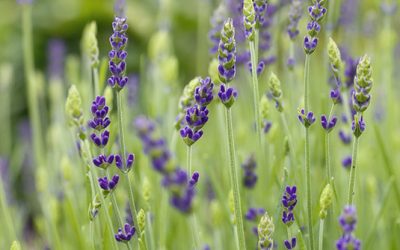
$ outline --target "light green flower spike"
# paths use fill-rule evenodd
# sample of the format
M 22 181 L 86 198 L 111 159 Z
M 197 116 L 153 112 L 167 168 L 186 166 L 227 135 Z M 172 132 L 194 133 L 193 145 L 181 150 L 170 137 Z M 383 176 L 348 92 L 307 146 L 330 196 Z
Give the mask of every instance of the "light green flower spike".
M 267 212 L 261 217 L 259 224 L 258 225 L 258 236 L 259 238 L 258 245 L 260 249 L 269 249 L 269 247 L 273 245 L 272 235 L 273 235 L 275 227 L 274 226 L 273 219 L 269 216 Z
M 244 0 L 243 14 L 244 18 L 244 25 L 246 38 L 250 41 L 254 41 L 255 35 L 255 23 L 256 25 L 255 18 L 255 12 L 253 2 L 253 0 Z
M 337 77 L 338 77 L 342 68 L 343 63 L 342 63 L 341 59 L 341 55 L 340 51 L 337 46 L 337 45 L 333 39 L 331 38 L 329 38 L 328 47 L 328 55 L 331 67 L 336 78 Z
M 276 104 L 276 107 L 279 112 L 281 112 L 283 111 L 282 98 L 282 93 L 280 81 L 276 75 L 272 72 L 268 83 L 271 93 L 272 97 L 274 100 Z
M 323 190 L 320 197 L 320 211 L 319 216 L 321 219 L 325 219 L 327 215 L 327 211 L 331 205 L 333 200 L 333 190 L 330 184 L 328 183 Z
M 69 119 L 69 124 L 72 125 L 79 126 L 83 125 L 82 104 L 81 96 L 80 95 L 75 85 L 72 85 L 69 90 L 68 95 L 66 102 L 65 109 Z

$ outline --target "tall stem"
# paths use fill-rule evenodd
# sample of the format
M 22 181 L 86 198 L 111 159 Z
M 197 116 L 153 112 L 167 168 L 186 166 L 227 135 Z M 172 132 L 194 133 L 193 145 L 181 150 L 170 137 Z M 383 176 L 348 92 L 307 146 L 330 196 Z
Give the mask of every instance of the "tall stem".
M 189 225 L 191 229 L 192 233 L 194 249 L 198 249 L 199 241 L 199 240 L 198 236 L 200 232 L 197 229 L 197 223 L 194 212 L 190 216 Z M 192 159 L 191 161 L 192 155 L 192 150 L 191 146 L 187 146 L 187 167 L 188 175 L 190 176 L 192 172 L 192 165 L 191 167 Z
M 280 114 L 281 118 L 285 131 L 285 132 L 287 136 L 290 149 L 289 150 L 291 163 L 291 167 L 294 167 L 295 165 L 295 160 L 294 147 L 290 132 L 287 121 L 285 114 L 282 111 Z
M 313 250 L 314 248 L 313 226 L 312 222 L 311 193 L 311 176 L 310 165 L 309 134 L 309 129 L 307 126 L 305 129 L 305 161 L 306 183 L 307 206 L 307 216 L 309 231 L 309 241 L 310 249 Z M 309 77 L 310 59 L 310 55 L 306 54 L 305 60 L 304 79 L 304 97 L 305 113 L 309 112 L 309 95 L 308 91 Z
M 326 160 L 327 174 L 328 182 L 330 182 L 332 178 L 331 168 L 330 159 L 330 141 L 329 132 L 327 132 L 325 136 L 325 146 Z M 328 118 L 328 122 L 330 121 L 333 113 L 334 105 L 335 104 L 332 104 Z
M 123 163 L 123 168 L 125 172 L 126 170 L 126 153 L 125 140 L 123 126 L 123 117 L 122 102 L 121 91 L 117 91 L 116 95 L 117 99 L 117 103 L 118 113 L 117 111 L 118 119 L 119 134 L 120 140 L 121 152 L 121 156 Z M 133 190 L 131 182 L 128 175 L 130 171 L 124 173 L 123 175 L 129 187 L 129 200 L 131 208 L 133 220 L 134 224 L 137 225 L 137 212 L 134 200 Z M 141 235 L 141 231 L 139 227 L 136 228 L 137 232 L 136 236 Z
M 323 243 L 324 227 L 324 219 L 321 219 L 320 221 L 319 236 L 319 248 L 317 249 L 322 250 L 323 250 Z
M 22 17 L 23 27 L 22 25 L 24 60 L 24 70 L 28 93 L 27 93 L 29 105 L 28 105 L 30 117 L 30 121 L 32 126 L 33 131 L 32 138 L 34 146 L 33 148 L 35 159 L 36 165 L 41 167 L 44 162 L 43 155 L 43 149 L 41 139 L 43 138 L 41 129 L 39 107 L 37 89 L 35 82 L 34 65 L 34 58 L 32 44 L 33 46 L 32 35 L 31 12 L 31 5 L 27 4 L 22 5 L 23 10 Z
M 187 146 L 187 169 L 188 175 L 191 175 L 192 171 L 192 165 L 191 167 L 192 161 L 192 148 L 191 146 Z
M 100 90 L 99 77 L 98 68 L 96 67 L 94 67 L 92 71 L 93 73 L 93 79 L 94 83 L 93 81 L 94 87 L 94 94 L 95 96 L 103 94 L 101 92 L 100 94 Z
M 227 127 L 228 127 L 227 132 L 227 137 L 229 149 L 229 167 L 231 182 L 234 198 L 235 216 L 237 227 L 237 236 L 239 244 L 239 250 L 245 250 L 246 248 L 243 223 L 242 217 L 242 213 L 239 187 L 237 174 L 236 163 L 236 158 L 234 141 L 233 132 L 232 118 L 231 109 L 227 107 L 225 115 Z
M 257 70 L 257 58 L 255 48 L 255 43 L 253 42 L 249 42 L 250 52 L 251 56 L 252 70 L 252 82 L 253 88 L 254 108 L 255 115 L 256 129 L 257 135 L 258 137 L 259 145 L 261 145 L 261 124 L 259 110 L 259 92 Z
M 356 164 L 358 147 L 358 137 L 354 136 L 353 143 L 352 159 L 351 166 L 349 184 L 349 188 L 347 204 L 350 205 L 354 204 L 353 203 L 354 190 L 355 184 L 356 168 Z

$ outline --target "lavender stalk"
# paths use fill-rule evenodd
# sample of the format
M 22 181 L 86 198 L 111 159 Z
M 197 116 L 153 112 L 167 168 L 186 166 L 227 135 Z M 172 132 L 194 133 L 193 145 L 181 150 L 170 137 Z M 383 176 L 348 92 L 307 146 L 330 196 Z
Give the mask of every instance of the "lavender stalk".
M 218 93 L 218 96 L 220 100 L 226 107 L 225 117 L 227 129 L 227 136 L 226 134 L 229 152 L 229 169 L 234 201 L 234 205 L 235 221 L 237 225 L 236 229 L 237 235 L 237 240 L 239 244 L 239 249 L 244 250 L 246 249 L 246 245 L 245 241 L 242 214 L 239 185 L 237 174 L 236 155 L 234 142 L 232 118 L 231 108 L 237 97 L 237 93 L 234 88 L 228 87 L 228 83 L 232 81 L 236 73 L 236 51 L 235 30 L 231 19 L 228 19 L 224 24 L 221 34 L 221 38 L 219 46 L 219 77 L 221 81 L 226 84 L 220 84 L 220 89 Z M 256 108 L 257 117 L 259 113 L 258 104 L 258 97 L 257 100 L 257 110 Z M 257 124 L 258 128 L 260 125 L 259 120 Z
M 359 138 L 365 130 L 365 123 L 363 119 L 363 113 L 368 107 L 370 103 L 371 96 L 369 93 L 371 89 L 373 84 L 372 73 L 372 69 L 369 56 L 365 55 L 366 56 L 362 57 L 357 67 L 357 72 L 356 76 L 354 80 L 354 90 L 352 98 L 353 103 L 353 107 L 357 113 L 355 115 L 353 120 L 352 127 L 354 137 L 352 157 L 352 161 L 350 173 L 349 186 L 347 204 L 352 205 L 353 201 L 355 182 L 356 170 L 357 154 L 358 148 Z

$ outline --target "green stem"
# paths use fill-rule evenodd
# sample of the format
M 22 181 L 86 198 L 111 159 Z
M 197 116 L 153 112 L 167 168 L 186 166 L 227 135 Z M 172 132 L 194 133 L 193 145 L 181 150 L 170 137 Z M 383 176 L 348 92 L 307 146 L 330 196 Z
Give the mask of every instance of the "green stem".
M 310 159 L 310 152 L 309 148 L 310 144 L 309 139 L 309 128 L 305 127 L 305 161 L 306 183 L 307 206 L 307 216 L 309 231 L 309 241 L 310 249 L 313 250 L 314 248 L 313 226 L 312 222 L 311 193 L 311 182 Z M 309 79 L 310 57 L 307 53 L 305 58 L 304 81 L 304 97 L 305 113 L 309 112 L 309 95 L 308 91 Z
M 324 227 L 324 221 L 322 218 L 320 221 L 319 236 L 319 248 L 317 249 L 322 250 L 323 248 L 323 243 Z
M 289 145 L 290 149 L 289 150 L 291 161 L 291 167 L 294 167 L 295 165 L 295 158 L 293 142 L 291 136 L 290 131 L 285 114 L 282 112 L 280 112 L 280 114 L 283 126 L 284 126 L 285 132 L 288 138 Z
M 93 72 L 94 90 L 94 94 L 95 96 L 100 95 L 102 95 L 102 93 L 100 93 L 100 89 L 99 78 L 98 68 L 96 67 L 95 66 L 92 70 Z
M 330 141 L 329 132 L 327 132 L 325 136 L 325 146 L 326 160 L 327 174 L 328 182 L 331 182 L 332 177 L 330 161 Z M 327 119 L 328 119 L 328 124 L 331 119 L 332 113 L 333 115 L 334 104 L 332 104 L 330 111 L 330 112 Z
M 347 203 L 348 205 L 352 205 L 353 203 L 354 190 L 355 184 L 356 169 L 356 165 L 358 146 L 358 142 L 359 138 L 355 136 L 354 135 L 353 144 L 352 159 L 351 166 L 349 184 L 348 198 Z
M 233 132 L 232 118 L 231 109 L 227 107 L 225 115 L 227 127 L 228 127 L 227 132 L 227 137 L 229 149 L 229 168 L 232 188 L 233 190 L 234 199 L 235 215 L 237 227 L 237 236 L 239 244 L 239 250 L 245 250 L 246 248 L 243 223 L 242 216 L 242 212 L 239 187 L 237 174 L 236 163 L 236 158 L 234 141 Z
M 191 167 L 192 161 L 192 148 L 191 146 L 187 146 L 187 169 L 188 175 L 191 175 L 192 171 L 192 165 Z
M 92 184 L 96 186 L 99 193 L 100 199 L 103 205 L 103 209 L 105 212 L 106 220 L 111 233 L 113 233 L 109 236 L 111 237 L 111 241 L 114 247 L 114 249 L 119 249 L 114 237 L 114 232 L 113 225 L 109 211 L 108 206 L 104 197 L 102 193 L 102 190 L 99 185 L 95 185 L 93 182 Z M 89 165 L 90 174 L 89 178 L 93 180 L 93 179 L 97 180 L 98 178 L 97 172 L 94 170 L 95 166 L 91 163 L 91 159 L 93 159 L 88 142 L 86 139 L 85 141 L 81 141 L 83 142 L 87 152 L 88 158 L 90 159 L 88 163 Z
M 7 231 L 10 237 L 10 244 L 13 240 L 17 240 L 17 236 L 12 219 L 13 217 L 9 208 L 10 208 L 7 204 L 5 192 L 4 187 L 4 182 L 0 182 L 0 203 L 2 212 L 3 212 L 5 224 Z
M 34 146 L 33 148 L 35 159 L 36 166 L 41 166 L 44 162 L 43 155 L 44 157 L 42 143 L 41 139 L 43 138 L 41 129 L 39 107 L 36 84 L 35 80 L 34 67 L 34 63 L 32 34 L 31 11 L 31 5 L 26 4 L 23 5 L 22 20 L 23 25 L 22 28 L 23 40 L 24 62 L 25 78 L 27 86 L 28 103 L 29 103 L 28 107 L 29 109 L 30 119 L 33 131 L 32 138 Z
M 133 220 L 134 224 L 137 225 L 137 212 L 134 200 L 133 190 L 131 182 L 128 175 L 130 171 L 127 171 L 126 164 L 126 153 L 125 140 L 123 126 L 123 119 L 122 100 L 121 91 L 117 91 L 116 95 L 117 97 L 117 103 L 118 113 L 117 111 L 118 119 L 118 123 L 120 140 L 121 152 L 122 156 L 121 156 L 123 163 L 123 167 L 122 168 L 124 173 L 123 175 L 129 187 L 129 200 L 131 208 Z M 136 237 L 141 234 L 139 227 L 136 227 L 137 232 Z
M 257 58 L 255 48 L 255 43 L 253 42 L 249 42 L 250 52 L 251 56 L 252 70 L 252 82 L 253 88 L 254 108 L 255 115 L 256 129 L 257 135 L 258 137 L 259 145 L 261 145 L 261 124 L 259 110 L 259 91 L 257 71 Z
M 146 212 L 146 226 L 148 234 L 147 237 L 149 239 L 149 243 L 150 247 L 148 247 L 152 250 L 155 249 L 154 233 L 152 226 L 152 222 L 151 217 L 152 216 L 150 212 Z
M 306 136 L 305 141 L 305 157 L 306 185 L 307 205 L 307 216 L 309 231 L 309 239 L 310 249 L 313 250 L 314 248 L 313 226 L 312 221 L 312 211 L 311 190 L 311 177 L 310 164 L 310 160 L 309 143 L 310 145 L 309 138 L 309 128 L 305 128 L 305 132 Z

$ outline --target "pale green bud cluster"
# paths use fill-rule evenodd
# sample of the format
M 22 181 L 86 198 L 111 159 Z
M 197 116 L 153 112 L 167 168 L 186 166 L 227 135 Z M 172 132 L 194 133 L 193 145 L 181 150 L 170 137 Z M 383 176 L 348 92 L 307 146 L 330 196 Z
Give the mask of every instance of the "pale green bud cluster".
M 179 130 L 181 125 L 182 120 L 184 117 L 186 108 L 192 106 L 192 105 L 194 101 L 194 93 L 196 88 L 201 85 L 201 81 L 200 83 L 201 78 L 200 77 L 196 77 L 193 79 L 184 87 L 183 92 L 180 98 L 179 103 L 179 108 L 178 106 L 179 113 L 175 126 L 176 129 Z
M 146 217 L 145 213 L 143 209 L 140 209 L 140 210 L 137 215 L 137 221 L 140 232 L 144 233 L 145 231 L 146 221 Z
M 353 95 L 353 108 L 358 112 L 364 112 L 368 108 L 370 101 L 371 95 L 369 94 L 372 88 L 373 82 L 372 73 L 372 69 L 370 60 L 370 56 L 364 55 L 360 60 L 357 69 L 356 76 L 354 80 L 354 89 L 355 91 Z
M 71 126 L 75 126 L 79 127 L 83 125 L 83 119 L 82 104 L 82 100 L 78 90 L 77 89 L 75 85 L 72 85 L 69 90 L 65 106 L 65 110 L 67 115 L 68 115 L 68 121 Z
M 272 235 L 273 235 L 275 229 L 272 217 L 269 217 L 268 213 L 266 212 L 261 218 L 259 223 L 258 226 L 258 236 L 259 238 L 258 245 L 260 249 L 267 249 L 271 246 L 273 245 Z
M 330 184 L 328 183 L 323 190 L 320 197 L 320 211 L 319 216 L 321 219 L 325 219 L 327 215 L 327 211 L 331 205 L 333 200 L 333 190 Z
M 209 65 L 208 69 L 208 73 L 212 81 L 216 84 L 220 84 L 221 82 L 219 78 L 219 74 L 218 69 L 219 63 L 217 59 L 215 58 L 213 59 L 212 59 Z M 219 99 L 218 97 L 217 99 Z
M 231 190 L 229 193 L 228 200 L 229 198 L 229 207 L 231 214 L 231 220 L 233 225 L 237 224 L 236 223 L 235 214 L 235 207 L 233 191 Z
M 339 76 L 343 64 L 341 59 L 341 55 L 340 51 L 335 42 L 332 38 L 329 38 L 328 47 L 328 55 L 331 67 L 334 74 L 336 78 Z
M 84 30 L 83 37 L 83 47 L 85 52 L 86 52 L 90 59 L 91 65 L 93 68 L 97 68 L 99 65 L 99 53 L 98 44 L 96 36 L 97 32 L 97 27 L 96 22 L 92 21 L 92 22 L 86 25 Z
M 270 107 L 268 99 L 266 95 L 263 95 L 260 100 L 260 115 L 261 119 L 265 119 L 264 120 L 268 118 L 270 113 Z
M 276 75 L 272 72 L 268 83 L 272 97 L 275 102 L 277 110 L 280 112 L 282 112 L 283 111 L 282 96 L 281 84 L 280 81 Z
M 250 41 L 254 41 L 255 35 L 255 27 L 256 23 L 255 18 L 255 12 L 253 2 L 253 0 L 244 0 L 243 14 L 244 18 L 244 25 L 246 38 Z

